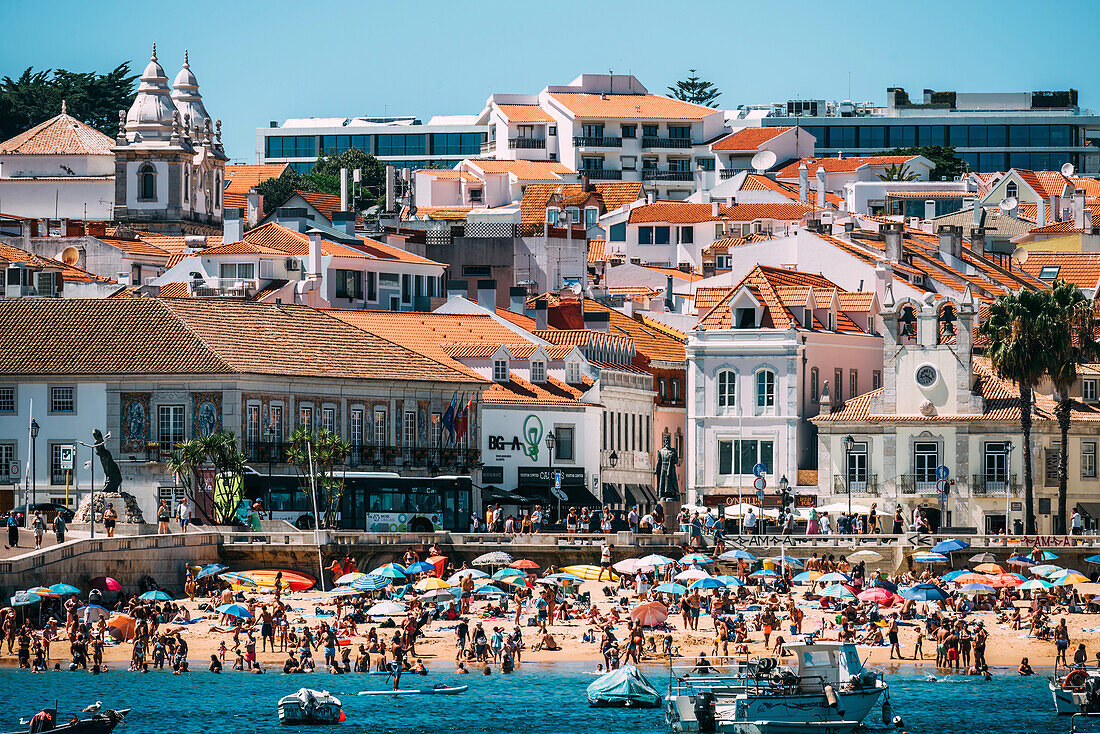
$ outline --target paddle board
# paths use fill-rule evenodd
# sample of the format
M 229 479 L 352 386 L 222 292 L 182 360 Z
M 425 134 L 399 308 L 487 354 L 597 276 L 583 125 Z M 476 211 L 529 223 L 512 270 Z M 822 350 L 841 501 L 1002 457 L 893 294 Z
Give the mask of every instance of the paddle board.
M 463 686 L 423 689 L 402 689 L 396 690 L 360 691 L 357 696 L 392 695 L 456 695 L 467 691 L 468 686 Z
M 599 577 L 601 569 L 598 565 L 574 565 L 561 568 L 560 571 L 572 574 L 587 581 L 596 581 Z M 609 578 L 609 571 L 605 570 L 603 576 L 603 580 L 609 580 L 613 582 L 618 580 L 618 574 L 612 573 Z
M 310 589 L 316 582 L 314 578 L 304 573 L 288 570 L 281 570 L 283 588 L 288 588 L 292 591 L 300 591 Z M 280 572 L 280 569 L 259 569 L 241 572 L 241 575 L 250 578 L 261 588 L 274 588 L 276 575 Z

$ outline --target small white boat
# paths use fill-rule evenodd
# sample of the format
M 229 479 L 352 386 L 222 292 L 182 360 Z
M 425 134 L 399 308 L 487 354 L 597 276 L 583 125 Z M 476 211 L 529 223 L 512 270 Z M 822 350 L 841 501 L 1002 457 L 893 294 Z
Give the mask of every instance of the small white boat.
M 285 696 L 278 701 L 278 713 L 280 722 L 286 724 L 333 724 L 338 723 L 344 719 L 341 701 L 326 691 L 318 691 L 306 688 L 301 688 L 296 693 Z
M 1085 694 L 1086 684 L 1090 679 L 1100 679 L 1100 671 L 1090 671 L 1079 667 L 1075 667 L 1061 674 L 1056 673 L 1050 677 L 1048 686 L 1053 698 L 1057 714 L 1062 715 L 1076 714 L 1082 711 L 1081 703 L 1083 699 L 1080 694 Z
M 436 684 L 433 688 L 417 689 L 382 690 L 362 691 L 358 692 L 358 696 L 382 696 L 387 695 L 391 696 L 406 695 L 457 695 L 468 691 L 468 686 L 449 686 L 445 684 Z

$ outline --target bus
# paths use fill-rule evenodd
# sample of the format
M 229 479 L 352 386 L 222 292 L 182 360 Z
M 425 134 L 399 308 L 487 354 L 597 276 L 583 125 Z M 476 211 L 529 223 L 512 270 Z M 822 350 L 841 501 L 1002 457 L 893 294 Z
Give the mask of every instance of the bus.
M 336 529 L 361 530 L 372 532 L 408 532 L 463 531 L 468 528 L 471 514 L 472 482 L 469 476 L 405 477 L 389 472 L 347 472 L 336 476 L 344 481 L 344 490 L 336 518 Z M 309 491 L 303 489 L 299 475 L 266 475 L 250 470 L 244 474 L 244 495 L 249 503 L 260 500 L 265 511 L 272 519 L 287 521 L 302 529 L 312 529 L 314 520 L 313 507 Z M 317 508 L 323 514 L 323 505 Z

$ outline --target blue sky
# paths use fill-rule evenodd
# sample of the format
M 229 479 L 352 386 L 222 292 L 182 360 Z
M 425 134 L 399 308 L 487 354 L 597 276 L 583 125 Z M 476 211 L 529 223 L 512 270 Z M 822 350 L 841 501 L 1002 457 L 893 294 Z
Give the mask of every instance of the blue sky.
M 235 161 L 254 162 L 256 127 L 289 117 L 377 114 L 474 114 L 492 92 L 534 93 L 547 84 L 563 84 L 583 72 L 634 73 L 651 91 L 661 92 L 692 67 L 721 87 L 723 107 L 800 97 L 884 101 L 886 86 L 901 86 L 918 95 L 923 88 L 965 91 L 1019 91 L 1078 88 L 1082 107 L 1100 109 L 1100 46 L 1087 40 L 1085 29 L 1100 28 L 1100 1 L 1068 0 L 1050 4 L 1007 0 L 928 0 L 918 3 L 792 0 L 777 1 L 662 0 L 481 3 L 437 0 L 304 2 L 300 0 L 148 2 L 2 0 L 0 20 L 8 30 L 0 47 L 0 75 L 16 75 L 27 67 L 106 71 L 125 59 L 140 73 L 154 40 L 170 80 L 177 73 L 187 47 L 210 114 L 222 119 L 226 150 Z

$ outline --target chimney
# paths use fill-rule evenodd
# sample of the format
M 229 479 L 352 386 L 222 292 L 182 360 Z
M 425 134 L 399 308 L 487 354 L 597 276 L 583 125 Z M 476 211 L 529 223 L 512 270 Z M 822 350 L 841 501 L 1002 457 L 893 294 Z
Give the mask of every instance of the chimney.
M 1036 227 L 1042 227 L 1046 226 L 1046 201 L 1042 199 L 1037 200 Z
M 945 259 L 949 256 L 956 256 L 952 249 L 953 245 L 952 236 L 952 227 L 949 225 L 940 225 L 937 229 L 939 241 L 939 249 L 941 256 Z
M 933 199 L 929 199 L 925 201 L 925 209 L 924 218 L 930 221 L 934 219 L 936 215 L 936 203 Z
M 320 278 L 322 273 L 322 262 L 321 235 L 317 232 L 312 232 L 309 237 L 307 272 L 308 276 L 313 277 Z M 238 207 L 237 212 L 241 211 Z
M 808 193 L 808 167 L 804 161 L 800 163 L 798 168 L 799 178 L 799 202 L 806 202 Z
M 969 230 L 970 238 L 970 249 L 975 253 L 980 255 L 985 253 L 985 236 L 986 230 L 980 226 Z
M 816 176 L 816 207 L 820 209 L 825 209 L 825 174 L 824 167 L 819 167 Z
M 880 260 L 875 263 L 875 292 L 880 304 L 884 301 L 887 288 L 892 284 L 893 274 L 891 264 L 884 260 Z
M 497 301 L 496 298 L 497 284 L 495 279 L 479 279 L 477 282 L 477 300 L 479 305 L 492 313 L 495 313 Z
M 666 279 L 665 307 L 668 312 L 674 311 L 673 282 L 673 277 L 669 274 Z
M 983 222 L 984 212 L 984 208 L 976 198 L 973 204 L 973 223 L 975 227 L 981 227 Z
M 716 201 L 711 202 L 712 210 L 712 217 L 718 217 L 719 215 L 720 204 Z
M 645 199 L 647 204 L 651 204 L 655 202 L 656 198 L 656 190 L 645 190 Z
M 246 202 L 245 221 L 247 226 L 251 228 L 257 226 L 263 215 L 263 195 L 257 192 L 255 188 L 251 188 L 245 196 Z
M 1076 230 L 1083 230 L 1090 224 L 1086 223 L 1085 208 L 1085 194 L 1084 189 L 1076 188 L 1073 193 L 1072 205 L 1073 215 L 1073 228 Z
M 602 311 L 595 312 L 591 311 L 584 311 L 584 328 L 591 331 L 595 331 L 605 333 L 609 332 L 610 313 Z
M 334 211 L 332 214 L 332 224 L 333 228 L 351 237 L 355 237 L 356 215 L 355 211 Z
M 223 244 L 229 244 L 239 242 L 243 239 L 244 225 L 242 217 L 242 209 L 238 207 L 230 207 L 223 210 Z
M 591 185 L 589 177 L 587 173 L 583 173 L 581 177 L 581 181 L 582 191 L 587 192 L 594 190 L 594 187 Z
M 1056 195 L 1052 195 L 1049 200 L 1049 216 L 1051 223 L 1060 221 L 1060 197 Z
M 276 209 L 276 222 L 294 231 L 303 232 L 307 223 L 312 224 L 311 220 L 307 217 L 307 210 L 303 207 L 285 207 Z
M 466 281 L 456 280 L 448 280 L 446 284 L 447 295 L 448 299 L 459 297 L 466 298 L 468 291 L 468 284 Z
M 882 224 L 882 232 L 886 259 L 892 262 L 902 262 L 904 253 L 903 238 L 903 224 L 896 222 Z
M 87 232 L 89 236 L 98 237 L 106 236 L 106 223 L 101 221 L 89 222 L 87 225 Z
M 514 313 L 524 315 L 527 295 L 527 288 L 520 286 L 514 286 L 509 288 L 509 310 Z
M 542 331 L 547 329 L 547 305 L 545 299 L 534 302 L 534 317 L 536 324 L 536 330 Z

